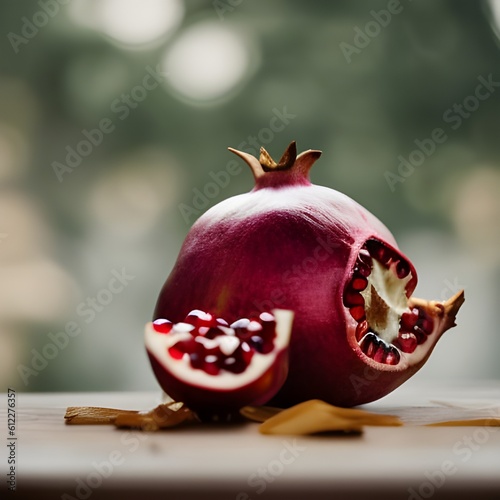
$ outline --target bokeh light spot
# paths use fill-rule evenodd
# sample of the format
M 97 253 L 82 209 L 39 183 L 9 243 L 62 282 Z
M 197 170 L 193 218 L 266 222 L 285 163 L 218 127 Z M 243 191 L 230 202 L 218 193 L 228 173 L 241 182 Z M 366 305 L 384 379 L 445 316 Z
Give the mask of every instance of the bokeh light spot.
M 491 11 L 491 22 L 492 26 L 498 37 L 500 37 L 500 0 L 490 0 L 489 3 Z
M 98 30 L 120 43 L 133 46 L 138 46 L 151 43 L 166 36 L 177 28 L 183 19 L 185 9 L 182 0 L 102 0 L 90 2 L 76 1 L 70 8 L 70 14 L 74 21 L 81 25 Z
M 251 67 L 251 57 L 249 48 L 244 39 L 234 31 L 224 26 L 211 22 L 204 21 L 194 25 L 184 31 L 166 52 L 163 62 L 163 67 L 168 74 L 167 79 L 172 88 L 183 97 L 196 102 L 210 101 L 217 100 L 225 96 L 236 88 L 248 74 Z

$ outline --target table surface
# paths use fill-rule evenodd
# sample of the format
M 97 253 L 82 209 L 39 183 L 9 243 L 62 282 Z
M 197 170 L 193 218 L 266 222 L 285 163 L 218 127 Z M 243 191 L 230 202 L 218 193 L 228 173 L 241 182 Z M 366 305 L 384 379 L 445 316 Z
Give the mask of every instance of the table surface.
M 16 394 L 16 498 L 62 499 L 130 498 L 249 499 L 362 499 L 493 498 L 500 499 L 500 427 L 428 427 L 417 425 L 398 427 L 366 427 L 362 435 L 355 437 L 329 435 L 301 437 L 259 435 L 255 422 L 232 426 L 200 426 L 149 433 L 104 426 L 65 426 L 63 417 L 67 406 L 101 406 L 128 409 L 149 410 L 161 402 L 161 393 L 139 393 L 84 393 Z M 500 381 L 485 381 L 449 386 L 409 382 L 387 397 L 364 407 L 369 410 L 398 415 L 415 422 L 430 415 L 447 415 L 456 411 L 453 406 L 469 406 L 479 413 L 500 416 Z M 7 394 L 0 403 L 0 429 L 7 436 Z M 0 465 L 2 476 L 2 499 L 7 465 L 7 456 Z

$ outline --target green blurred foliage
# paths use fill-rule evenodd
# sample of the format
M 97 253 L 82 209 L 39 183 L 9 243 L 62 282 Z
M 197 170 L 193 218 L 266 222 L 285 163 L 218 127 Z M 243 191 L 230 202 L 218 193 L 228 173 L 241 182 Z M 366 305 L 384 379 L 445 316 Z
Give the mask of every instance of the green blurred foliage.
M 149 318 L 157 295 L 189 227 L 178 208 L 180 203 L 192 204 L 193 189 L 202 189 L 210 179 L 209 172 L 222 170 L 232 158 L 226 147 L 237 147 L 269 126 L 275 108 L 296 115 L 265 147 L 278 158 L 291 140 L 297 140 L 299 149 L 321 149 L 325 153 L 312 172 L 312 181 L 341 190 L 370 209 L 398 236 L 420 230 L 436 231 L 456 239 L 457 228 L 451 213 L 461 183 L 481 164 L 498 171 L 500 156 L 499 126 L 500 92 L 496 91 L 454 131 L 443 119 L 444 112 L 474 93 L 480 75 L 500 81 L 500 53 L 489 2 L 461 0 L 400 0 L 401 10 L 362 48 L 356 47 L 355 36 L 374 20 L 373 12 L 386 11 L 390 2 L 365 0 L 328 2 L 278 1 L 204 2 L 200 0 L 185 0 L 183 21 L 168 36 L 146 48 L 118 44 L 99 30 L 77 24 L 65 5 L 33 37 L 14 50 L 10 33 L 20 34 L 25 20 L 41 10 L 40 1 L 4 1 L 0 8 L 0 122 L 21 137 L 23 159 L 16 174 L 0 177 L 0 196 L 14 190 L 29 199 L 45 222 L 47 249 L 41 251 L 66 272 L 77 290 L 66 306 L 46 319 L 19 316 L 4 321 L 7 350 L 16 361 L 4 379 L 21 390 L 63 390 L 155 387 L 142 349 L 142 326 Z M 111 107 L 113 102 L 142 82 L 147 67 L 156 68 L 187 30 L 204 21 L 236 33 L 249 50 L 246 73 L 226 94 L 210 102 L 182 97 L 167 83 L 154 89 L 121 121 Z M 41 349 L 47 342 L 47 332 L 60 331 L 68 320 L 74 319 L 77 305 L 105 285 L 111 270 L 123 266 L 136 276 L 132 284 L 54 360 L 24 387 L 16 368 L 20 362 L 29 366 L 32 348 Z M 82 129 L 92 130 L 105 118 L 112 119 L 116 129 L 59 183 L 53 168 L 54 161 L 63 162 L 68 144 L 74 147 L 82 138 Z M 429 138 L 436 127 L 445 129 L 449 138 L 392 192 L 383 174 L 397 171 L 399 154 L 406 158 L 416 147 L 414 141 Z M 206 206 L 252 188 L 251 173 L 244 168 Z M 342 50 L 343 42 L 357 48 L 349 63 Z M 141 188 L 141 176 L 151 180 Z M 136 194 L 129 192 L 130 185 L 138 186 Z M 143 188 L 144 199 L 135 199 Z M 486 374 L 498 373 L 494 367 Z

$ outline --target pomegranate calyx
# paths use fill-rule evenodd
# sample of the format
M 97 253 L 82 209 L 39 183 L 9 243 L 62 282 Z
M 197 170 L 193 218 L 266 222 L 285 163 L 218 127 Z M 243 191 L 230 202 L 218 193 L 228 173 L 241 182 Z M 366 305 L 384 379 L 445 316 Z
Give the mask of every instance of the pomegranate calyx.
M 310 186 L 309 173 L 310 169 L 317 159 L 321 156 L 322 152 L 318 150 L 308 150 L 297 155 L 296 142 L 292 141 L 277 164 L 264 147 L 260 148 L 260 156 L 258 159 L 250 154 L 233 148 L 227 149 L 232 152 L 244 160 L 250 167 L 254 176 L 255 182 L 255 189 L 289 186 L 298 186 L 296 185 Z
M 297 157 L 296 141 L 292 141 L 283 154 L 281 158 L 277 164 L 263 146 L 260 149 L 260 153 L 259 162 L 265 172 L 281 170 L 287 170 L 291 168 L 295 162 Z

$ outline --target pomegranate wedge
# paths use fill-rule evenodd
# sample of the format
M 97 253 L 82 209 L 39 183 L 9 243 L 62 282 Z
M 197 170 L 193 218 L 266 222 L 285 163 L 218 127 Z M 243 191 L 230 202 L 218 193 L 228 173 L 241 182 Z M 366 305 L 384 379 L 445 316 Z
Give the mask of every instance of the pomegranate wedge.
M 264 404 L 277 392 L 284 382 L 288 372 L 288 358 L 287 354 L 294 313 L 284 310 L 274 310 L 272 314 L 265 312 L 254 318 L 242 318 L 229 325 L 225 320 L 199 310 L 192 310 L 183 321 L 175 324 L 165 319 L 158 319 L 145 325 L 145 343 L 155 375 L 165 392 L 175 400 L 184 402 L 193 410 L 217 413 L 237 409 L 243 406 Z

